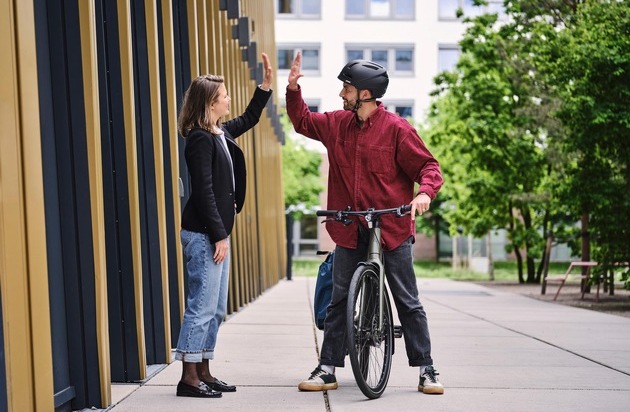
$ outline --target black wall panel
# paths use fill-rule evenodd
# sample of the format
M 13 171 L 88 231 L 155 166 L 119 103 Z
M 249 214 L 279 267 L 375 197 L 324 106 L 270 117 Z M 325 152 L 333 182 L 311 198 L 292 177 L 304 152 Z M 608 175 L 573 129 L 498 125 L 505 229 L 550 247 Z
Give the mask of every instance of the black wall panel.
M 85 119 L 79 20 L 77 0 L 59 3 L 35 0 L 40 109 L 45 206 L 53 360 L 55 406 L 57 410 L 69 411 L 101 403 L 96 324 L 94 265 Z
M 190 60 L 187 15 L 186 2 L 182 2 L 177 0 L 173 0 L 173 26 L 175 65 L 175 78 L 177 109 L 180 109 L 184 94 L 191 81 L 190 70 Z M 169 286 L 171 325 L 171 343 L 172 347 L 176 347 L 181 325 L 179 306 L 179 289 L 177 275 L 177 271 L 169 271 Z M 178 134 L 179 158 L 179 175 L 182 192 L 179 198 L 180 194 L 175 194 L 173 199 L 179 199 L 182 210 L 190 194 L 188 175 L 184 156 L 185 142 L 183 138 Z M 175 241 L 180 242 L 179 233 L 176 232 Z M 184 281 L 184 286 L 188 283 Z
M 136 320 L 134 273 L 131 237 L 131 229 L 127 172 L 121 69 L 118 28 L 118 12 L 114 1 L 96 0 L 96 28 L 101 125 L 104 211 L 108 298 L 111 374 L 113 382 L 123 382 L 138 381 L 142 375 L 138 365 L 139 354 L 136 333 L 138 326 Z
M 144 326 L 147 364 L 166 363 L 168 359 L 165 350 L 165 337 L 163 309 L 161 269 L 161 255 L 159 237 L 159 224 L 157 212 L 156 177 L 153 144 L 152 116 L 150 94 L 151 87 L 158 87 L 150 84 L 145 13 L 145 5 L 143 0 L 138 0 L 131 3 L 135 108 L 138 176 L 141 235 L 144 318 Z

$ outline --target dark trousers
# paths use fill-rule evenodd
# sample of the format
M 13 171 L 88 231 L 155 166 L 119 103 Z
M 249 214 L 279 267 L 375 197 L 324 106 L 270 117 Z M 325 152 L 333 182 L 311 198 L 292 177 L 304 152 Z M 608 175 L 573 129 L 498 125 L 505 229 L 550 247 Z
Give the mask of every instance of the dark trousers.
M 407 354 L 410 366 L 423 366 L 432 365 L 430 336 L 426 314 L 419 298 L 415 274 L 413 269 L 412 246 L 411 237 L 397 248 L 384 254 L 386 278 L 394 301 L 403 330 Z M 333 264 L 333 288 L 331 304 L 328 306 L 324 329 L 324 336 L 320 356 L 320 364 L 343 367 L 346 350 L 346 313 L 348 292 L 352 276 L 356 269 L 358 263 L 366 260 L 368 241 L 367 231 L 360 230 L 359 243 L 355 250 L 336 246 Z

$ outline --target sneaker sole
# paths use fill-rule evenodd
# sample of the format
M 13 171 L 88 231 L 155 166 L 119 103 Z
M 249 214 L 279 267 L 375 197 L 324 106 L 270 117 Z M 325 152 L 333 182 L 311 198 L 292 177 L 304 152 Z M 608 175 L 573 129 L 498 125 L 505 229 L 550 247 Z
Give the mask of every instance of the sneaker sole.
M 444 393 L 444 388 L 442 387 L 428 387 L 418 386 L 418 391 L 422 392 L 425 394 L 438 394 L 440 395 Z
M 301 391 L 315 391 L 334 390 L 338 388 L 338 384 L 335 382 L 336 383 L 322 384 L 314 384 L 300 383 L 297 388 Z

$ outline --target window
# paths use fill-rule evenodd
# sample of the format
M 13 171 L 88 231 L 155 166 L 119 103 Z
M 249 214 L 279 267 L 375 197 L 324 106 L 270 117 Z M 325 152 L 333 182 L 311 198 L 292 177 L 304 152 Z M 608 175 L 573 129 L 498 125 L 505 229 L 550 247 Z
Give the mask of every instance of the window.
M 295 0 L 278 0 L 277 3 L 277 13 L 280 14 L 294 14 L 295 10 Z
M 364 55 L 363 50 L 347 50 L 347 60 L 348 62 L 354 60 L 360 59 L 364 59 Z
M 306 49 L 306 48 L 302 50 L 302 70 L 319 70 L 319 49 Z
M 412 50 L 406 49 L 399 50 L 395 50 L 395 72 L 406 71 L 413 71 L 413 54 Z
M 439 0 L 438 11 L 440 21 L 441 20 L 453 20 L 457 19 L 456 13 L 460 7 L 464 13 L 464 17 L 475 17 L 485 13 L 498 13 L 499 20 L 505 20 L 506 18 L 502 0 L 488 0 L 488 5 L 484 6 L 475 6 L 473 0 Z
M 389 69 L 388 60 L 388 50 L 384 49 L 386 50 L 371 50 L 371 58 L 370 60 L 388 69 Z
M 413 20 L 415 17 L 415 0 L 346 0 L 346 18 L 351 19 L 390 19 Z
M 473 0 L 463 0 L 463 12 L 465 17 L 476 17 L 480 15 L 484 12 L 483 7 L 475 6 L 473 2 Z
M 387 69 L 389 74 L 406 75 L 414 74 L 414 50 L 412 46 L 401 46 L 384 48 L 380 47 L 370 47 L 348 46 L 346 50 L 346 55 L 347 61 L 358 59 L 363 59 L 372 61 L 381 65 Z
M 285 46 L 279 45 L 277 50 L 278 62 L 277 66 L 279 70 L 290 70 L 290 68 L 294 58 L 298 51 L 302 53 L 302 70 L 314 72 L 320 70 L 320 49 L 319 45 L 315 46 L 306 46 L 302 47 L 290 46 Z
M 384 105 L 385 109 L 393 113 L 395 113 L 404 118 L 413 118 L 413 102 L 401 102 L 403 101 L 396 102 L 388 101 L 384 101 Z
M 321 0 L 276 0 L 276 12 L 278 17 L 287 18 L 319 18 L 321 15 Z
M 441 72 L 446 71 L 450 71 L 454 69 L 459 59 L 461 52 L 458 46 L 452 45 L 440 45 L 438 52 L 438 71 Z
M 489 13 L 494 14 L 498 14 L 498 20 L 503 21 L 507 20 L 507 16 L 502 1 L 494 1 L 490 0 L 488 4 L 486 12 Z
M 401 117 L 405 118 L 412 117 L 413 113 L 412 112 L 412 106 L 395 106 L 393 111 L 399 115 Z
M 319 112 L 319 108 L 321 103 L 320 100 L 305 99 L 306 105 L 307 103 L 308 109 L 312 112 Z
M 301 225 L 300 232 L 301 238 L 306 239 L 317 239 L 318 235 L 317 228 L 318 230 L 318 225 L 317 216 L 313 215 L 303 215 L 301 219 Z
M 456 14 L 457 10 L 460 6 L 460 0 L 439 0 L 438 9 L 438 14 L 440 19 L 456 19 Z
M 313 215 L 303 215 L 299 222 L 300 228 L 299 236 L 300 235 L 299 251 L 298 255 L 315 255 L 318 249 L 319 244 L 318 237 L 318 226 L 317 216 Z

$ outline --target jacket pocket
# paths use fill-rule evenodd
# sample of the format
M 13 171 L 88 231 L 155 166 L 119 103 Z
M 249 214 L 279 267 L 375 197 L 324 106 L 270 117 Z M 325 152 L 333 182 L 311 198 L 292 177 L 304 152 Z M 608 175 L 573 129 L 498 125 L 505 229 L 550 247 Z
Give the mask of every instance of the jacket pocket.
M 374 145 L 365 147 L 362 151 L 363 164 L 365 164 L 369 172 L 377 174 L 392 174 L 395 170 L 395 157 L 394 148 L 387 146 L 381 146 Z

